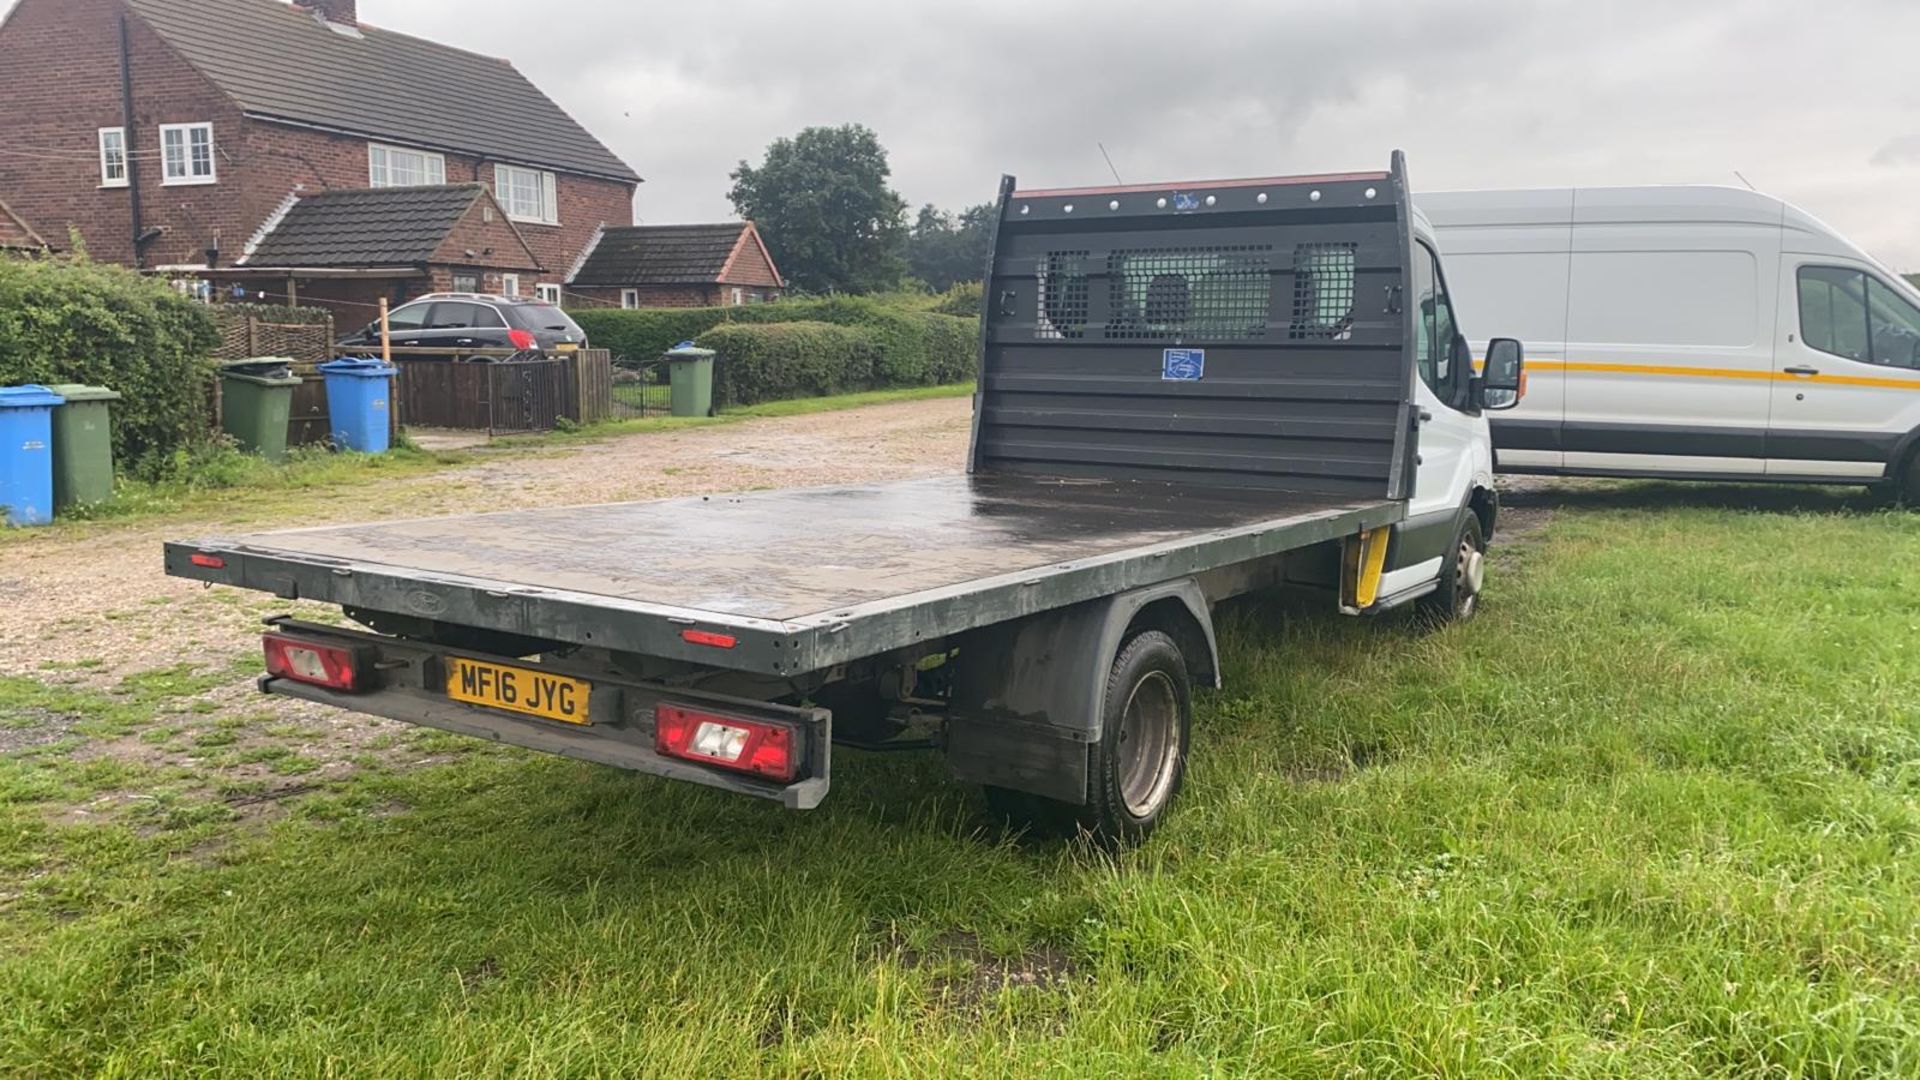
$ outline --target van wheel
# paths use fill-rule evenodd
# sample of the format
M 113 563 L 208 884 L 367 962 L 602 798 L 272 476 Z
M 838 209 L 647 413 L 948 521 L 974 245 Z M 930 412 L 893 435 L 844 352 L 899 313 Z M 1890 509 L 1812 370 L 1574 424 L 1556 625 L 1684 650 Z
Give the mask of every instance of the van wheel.
M 988 787 L 989 806 L 1013 826 L 1044 834 L 1081 834 L 1108 849 L 1143 841 L 1165 815 L 1181 787 L 1190 740 L 1191 690 L 1184 658 L 1172 637 L 1156 629 L 1138 633 L 1123 645 L 1113 663 L 1103 691 L 1101 738 L 1089 748 L 1086 804 L 1075 806 L 1024 793 Z
M 1904 470 L 1895 483 L 1894 496 L 1899 503 L 1909 508 L 1920 508 L 1920 449 L 1909 455 Z
M 1485 557 L 1487 546 L 1478 516 L 1468 511 L 1449 550 L 1450 556 L 1441 569 L 1439 588 L 1420 601 L 1421 610 L 1436 623 L 1466 621 L 1477 613 L 1485 575 Z

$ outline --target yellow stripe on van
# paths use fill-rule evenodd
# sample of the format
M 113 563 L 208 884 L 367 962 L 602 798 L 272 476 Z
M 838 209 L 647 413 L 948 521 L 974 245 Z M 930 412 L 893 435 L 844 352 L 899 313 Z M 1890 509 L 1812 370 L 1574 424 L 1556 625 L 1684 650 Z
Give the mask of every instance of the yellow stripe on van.
M 1915 390 L 1920 392 L 1920 374 L 1910 378 L 1822 374 L 1805 376 L 1773 371 L 1755 371 L 1684 365 L 1658 365 L 1536 360 L 1529 359 L 1525 362 L 1528 370 L 1675 377 L 1732 379 Z M 1483 365 L 1484 360 L 1476 360 L 1476 370 Z

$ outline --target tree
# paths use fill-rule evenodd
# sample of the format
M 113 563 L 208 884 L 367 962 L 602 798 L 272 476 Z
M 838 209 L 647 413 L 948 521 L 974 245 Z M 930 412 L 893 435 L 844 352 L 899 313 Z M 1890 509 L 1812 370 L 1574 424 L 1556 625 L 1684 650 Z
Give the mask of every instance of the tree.
M 908 237 L 906 255 L 909 271 L 936 291 L 944 291 L 959 282 L 979 280 L 986 257 L 994 206 L 987 203 L 969 207 L 956 216 L 928 204 L 921 208 Z
M 771 144 L 758 168 L 743 160 L 729 176 L 734 182 L 729 196 L 738 214 L 754 221 L 783 273 L 795 287 L 804 291 L 866 293 L 898 287 L 904 272 L 905 200 L 887 184 L 890 173 L 886 152 L 870 129 L 856 123 L 833 128 L 813 127 Z

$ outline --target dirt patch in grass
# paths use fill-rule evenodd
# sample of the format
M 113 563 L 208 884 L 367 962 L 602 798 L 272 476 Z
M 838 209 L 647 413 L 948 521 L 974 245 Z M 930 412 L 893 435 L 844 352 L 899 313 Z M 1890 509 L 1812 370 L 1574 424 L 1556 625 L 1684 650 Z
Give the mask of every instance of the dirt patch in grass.
M 916 947 L 897 931 L 889 930 L 886 952 L 907 968 L 932 972 L 933 991 L 945 1007 L 961 1011 L 977 1011 L 994 995 L 1004 990 L 1025 988 L 1050 989 L 1080 978 L 1079 968 L 1067 954 L 1048 947 L 1031 948 L 1009 957 L 992 952 L 976 935 L 965 931 L 945 931 L 924 948 Z
M 54 744 L 71 737 L 74 725 L 78 722 L 78 717 L 39 708 L 23 710 L 0 726 L 0 754 L 7 754 Z

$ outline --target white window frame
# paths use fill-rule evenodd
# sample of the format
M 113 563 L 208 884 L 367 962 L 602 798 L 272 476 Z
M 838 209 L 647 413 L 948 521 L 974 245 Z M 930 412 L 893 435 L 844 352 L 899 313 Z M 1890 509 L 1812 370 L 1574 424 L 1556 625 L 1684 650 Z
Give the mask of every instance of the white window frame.
M 369 187 L 376 188 L 407 186 L 445 186 L 445 156 L 439 153 L 394 145 L 368 142 Z M 392 179 L 394 171 L 393 160 L 394 154 L 420 158 L 420 172 L 424 178 L 420 184 L 400 184 Z
M 520 275 L 511 273 L 502 273 L 501 278 L 501 294 L 508 297 L 519 297 Z
M 217 145 L 214 140 L 212 122 L 159 125 L 159 133 L 164 186 L 208 185 L 217 183 Z M 204 176 L 193 173 L 193 135 L 198 130 L 206 133 L 208 171 Z M 167 151 L 168 134 L 182 132 L 183 164 L 187 171 L 177 176 L 173 171 L 172 162 Z
M 639 294 L 637 289 L 631 288 L 622 288 L 620 292 L 620 305 L 623 310 L 635 310 L 639 308 Z
M 535 298 L 559 307 L 562 299 L 562 287 L 556 284 L 538 283 L 535 287 Z
M 557 181 L 554 173 L 505 164 L 495 164 L 494 195 L 509 217 L 516 222 L 550 225 L 558 225 L 557 198 Z M 539 205 L 532 215 L 520 212 L 527 208 L 515 204 L 514 194 L 523 182 L 537 189 Z M 509 184 L 509 177 L 519 177 L 515 183 Z
M 124 127 L 99 127 L 97 134 L 101 175 L 100 188 L 121 188 L 129 186 L 130 159 L 127 153 Z M 107 143 L 110 136 L 118 141 L 119 174 L 117 178 L 111 175 Z
M 745 302 L 744 297 L 744 290 L 740 287 L 732 287 L 731 292 L 731 306 L 743 306 Z

